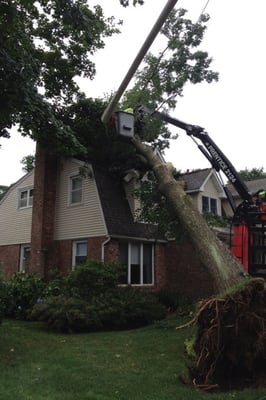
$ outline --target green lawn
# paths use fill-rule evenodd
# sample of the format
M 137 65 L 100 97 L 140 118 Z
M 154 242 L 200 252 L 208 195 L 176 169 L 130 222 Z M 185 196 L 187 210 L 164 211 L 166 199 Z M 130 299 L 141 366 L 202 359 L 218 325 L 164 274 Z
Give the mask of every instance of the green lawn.
M 197 399 L 216 400 L 223 399 L 266 400 L 266 390 L 248 390 L 214 394 L 210 395 L 198 390 L 184 385 L 179 381 L 178 376 L 186 371 L 186 359 L 184 353 L 184 339 L 190 335 L 191 331 L 187 329 L 178 332 L 174 328 L 176 321 L 167 324 L 160 324 L 139 329 L 126 331 L 67 335 L 49 333 L 38 323 L 14 321 L 3 321 L 0 327 L 0 360 L 1 365 L 0 384 L 0 399 L 7 400 L 86 400 L 119 400 L 191 400 Z M 176 323 L 183 323 L 182 319 Z

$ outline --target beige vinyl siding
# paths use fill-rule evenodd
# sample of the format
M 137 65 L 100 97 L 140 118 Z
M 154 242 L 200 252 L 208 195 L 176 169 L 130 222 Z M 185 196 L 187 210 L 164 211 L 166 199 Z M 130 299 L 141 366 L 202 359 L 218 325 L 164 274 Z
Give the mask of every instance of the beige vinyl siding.
M 216 199 L 217 203 L 217 214 L 220 215 L 221 215 L 221 197 L 222 193 L 217 191 L 217 184 L 214 177 L 212 175 L 210 179 L 208 179 L 208 180 L 204 186 L 204 191 L 200 193 L 200 194 L 198 197 L 198 208 L 201 212 L 202 210 L 202 197 L 204 196 L 210 198 Z
M 22 178 L 15 184 L 11 187 L 3 198 L 0 203 L 0 245 L 4 245 L 24 243 L 29 243 L 31 239 L 32 207 L 18 209 L 18 201 L 20 190 L 23 189 L 28 188 L 33 186 L 34 178 L 34 171 L 26 175 Z
M 95 181 L 93 177 L 87 176 L 83 177 L 82 190 L 82 202 L 77 204 L 69 205 L 70 183 L 70 178 L 79 175 L 80 168 L 84 165 L 78 161 L 72 159 L 63 163 L 58 177 L 57 196 L 55 218 L 55 240 L 75 239 L 102 236 L 106 235 L 107 233 L 102 211 Z

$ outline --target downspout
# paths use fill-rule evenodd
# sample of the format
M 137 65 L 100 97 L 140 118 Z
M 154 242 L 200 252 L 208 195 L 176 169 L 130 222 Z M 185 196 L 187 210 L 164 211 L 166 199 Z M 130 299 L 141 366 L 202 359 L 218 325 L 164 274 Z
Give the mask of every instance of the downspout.
M 111 238 L 109 235 L 106 240 L 103 243 L 102 241 L 101 254 L 101 261 L 104 262 L 105 254 L 105 248 L 106 244 L 108 244 L 110 242 Z

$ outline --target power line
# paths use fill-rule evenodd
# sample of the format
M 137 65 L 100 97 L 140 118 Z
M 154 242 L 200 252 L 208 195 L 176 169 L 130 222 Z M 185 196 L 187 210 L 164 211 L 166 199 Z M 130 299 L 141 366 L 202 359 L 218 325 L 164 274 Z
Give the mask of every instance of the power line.
M 200 19 L 202 15 L 202 13 L 203 15 L 205 11 L 210 1 L 211 0 L 207 0 L 207 1 L 201 12 L 199 17 L 197 21 L 197 23 Z

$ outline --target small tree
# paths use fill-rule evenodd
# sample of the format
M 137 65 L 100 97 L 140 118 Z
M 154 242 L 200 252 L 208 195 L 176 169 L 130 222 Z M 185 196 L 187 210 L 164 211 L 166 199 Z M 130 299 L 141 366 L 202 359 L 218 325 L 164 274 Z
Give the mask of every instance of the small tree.
M 266 172 L 264 172 L 264 168 L 262 167 L 258 168 L 254 167 L 255 168 L 249 169 L 245 168 L 244 170 L 240 170 L 239 173 L 244 180 L 248 180 L 247 181 L 266 177 Z

